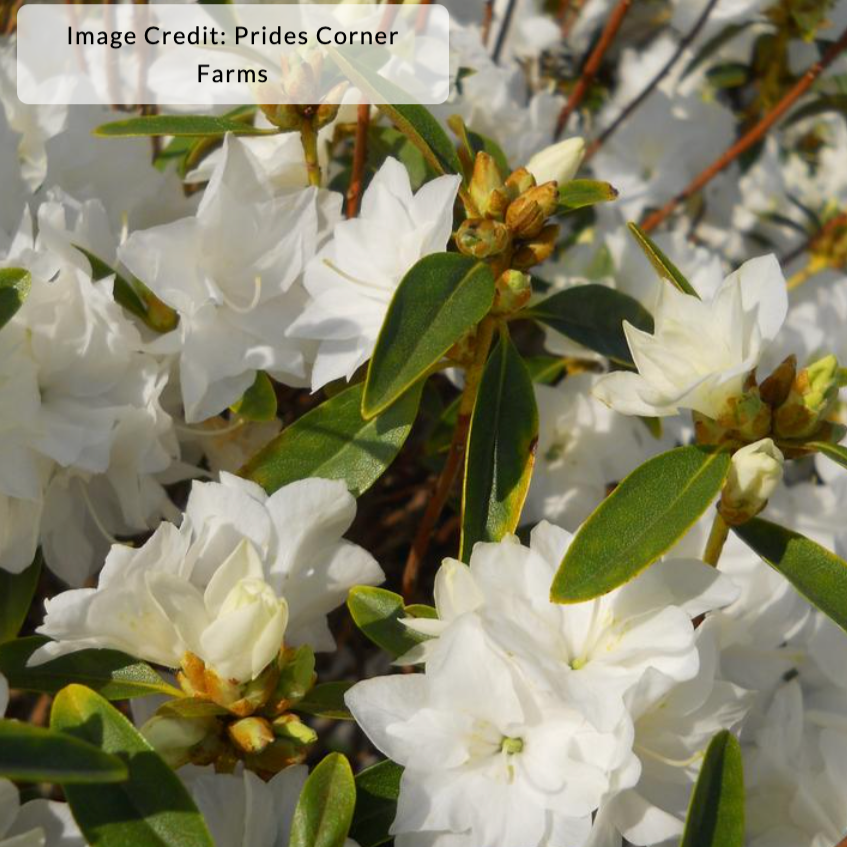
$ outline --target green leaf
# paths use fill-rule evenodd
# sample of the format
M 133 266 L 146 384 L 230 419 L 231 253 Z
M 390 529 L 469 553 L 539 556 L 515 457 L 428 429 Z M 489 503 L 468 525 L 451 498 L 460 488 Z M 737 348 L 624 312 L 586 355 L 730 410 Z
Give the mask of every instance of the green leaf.
M 618 197 L 619 193 L 612 185 L 606 182 L 584 179 L 574 179 L 559 186 L 559 213 L 565 213 L 600 203 L 613 201 Z
M 263 371 L 258 371 L 253 384 L 236 403 L 231 406 L 231 411 L 250 421 L 257 422 L 265 422 L 275 419 L 277 412 L 277 398 L 273 384 L 269 376 Z
M 737 740 L 729 731 L 722 731 L 714 736 L 708 747 L 700 773 L 692 795 L 683 836 L 680 847 L 744 847 L 744 786 L 742 752 Z
M 0 777 L 28 782 L 77 783 L 108 783 L 126 780 L 128 776 L 127 768 L 119 758 L 104 752 L 96 746 L 79 740 L 70 735 L 13 720 L 0 720 Z
M 529 486 L 538 438 L 538 415 L 533 384 L 527 368 L 507 334 L 503 334 L 485 366 L 472 414 L 466 456 L 462 504 L 462 524 L 460 558 L 467 561 L 476 542 L 496 542 L 516 529 Z
M 683 274 L 636 223 L 630 221 L 627 225 L 631 233 L 658 275 L 678 288 L 682 292 L 699 299 L 699 295 Z
M 466 176 L 468 180 L 473 170 L 473 165 L 479 152 L 484 152 L 491 156 L 503 177 L 507 176 L 511 171 L 507 158 L 501 147 L 493 140 L 468 128 L 460 115 L 452 115 L 447 119 L 447 124 L 460 140 L 464 152 Z
M 637 300 L 624 293 L 600 284 L 585 284 L 563 290 L 529 308 L 523 315 L 541 322 L 587 348 L 616 361 L 631 365 L 632 358 L 623 328 L 624 320 L 647 333 L 653 333 L 654 325 L 652 317 Z
M 785 125 L 791 125 L 807 118 L 830 112 L 834 112 L 843 115 L 847 115 L 847 94 L 823 94 L 792 111 Z
M 0 568 L 0 645 L 16 638 L 25 620 L 31 605 L 38 583 L 41 571 L 42 557 L 39 550 L 32 564 L 19 574 L 13 574 Z
M 148 307 L 136 289 L 135 285 L 120 274 L 101 259 L 86 249 L 78 245 L 74 245 L 89 261 L 92 271 L 92 279 L 96 282 L 114 274 L 113 296 L 116 302 L 128 311 L 147 322 L 148 318 Z
M 9 267 L 0 269 L 0 330 L 13 317 L 23 304 L 29 293 L 31 286 L 31 274 L 26 269 Z
M 821 453 L 831 460 L 847 469 L 847 446 L 825 442 L 813 442 L 805 445 Z
M 567 366 L 563 358 L 544 355 L 539 356 L 525 357 L 524 361 L 529 371 L 531 377 L 534 383 L 546 385 L 554 385 L 560 378 L 566 374 Z
M 384 319 L 368 369 L 362 404 L 362 415 L 368 419 L 380 413 L 412 386 L 433 364 L 437 363 L 460 337 L 479 322 L 488 312 L 494 300 L 494 277 L 489 266 L 472 258 L 452 253 L 440 253 L 424 257 L 409 270 L 398 286 Z
M 724 62 L 714 66 L 707 71 L 706 76 L 710 84 L 717 89 L 724 89 L 741 87 L 749 81 L 750 75 L 750 71 L 746 64 L 736 62 Z
M 789 581 L 796 590 L 847 632 L 847 563 L 837 555 L 802 535 L 786 528 L 761 519 L 756 518 L 732 529 L 760 557 Z
M 428 638 L 402 624 L 399 619 L 412 616 L 404 606 L 403 598 L 399 595 L 384 589 L 368 586 L 355 586 L 349 593 L 347 605 L 353 619 L 359 629 L 374 643 L 397 658 Z
M 156 694 L 181 697 L 183 692 L 164 681 L 150 666 L 118 651 L 89 649 L 66 655 L 34 667 L 27 667 L 26 663 L 34 651 L 49 640 L 38 635 L 14 640 L 0 646 L 0 672 L 8 678 L 10 688 L 53 694 L 72 682 L 81 682 L 112 701 Z
M 378 104 L 378 108 L 390 119 L 396 128 L 409 138 L 422 153 L 429 164 L 440 174 L 462 174 L 462 166 L 453 143 L 438 121 L 424 106 L 412 104 L 404 105 Z
M 228 133 L 258 136 L 279 134 L 279 129 L 262 129 L 238 120 L 223 117 L 176 115 L 154 115 L 156 116 L 139 117 L 103 124 L 93 131 L 99 137 L 180 136 L 207 137 L 222 137 Z
M 51 727 L 68 733 L 120 758 L 129 770 L 127 782 L 110 785 L 66 785 L 65 793 L 74 817 L 87 841 L 95 847 L 127 847 L 131 845 L 148 845 L 152 847 L 214 847 L 212 839 L 185 786 L 128 720 L 102 697 L 82 685 L 70 685 L 57 694 L 51 711 Z
M 389 829 L 395 818 L 403 768 L 390 760 L 384 760 L 358 773 L 356 777 L 357 800 L 355 812 L 349 836 L 362 847 L 377 847 L 391 840 Z
M 750 20 L 739 24 L 730 24 L 713 37 L 707 41 L 685 68 L 681 78 L 683 79 L 710 58 L 723 46 L 733 39 L 747 28 L 757 22 L 754 20 Z
M 216 717 L 229 714 L 228 710 L 208 700 L 192 697 L 182 697 L 170 700 L 161 705 L 156 711 L 156 715 L 169 717 L 190 719 Z
M 420 400 L 422 383 L 416 389 L 407 392 L 381 414 L 367 421 L 362 418 L 361 409 L 364 385 L 360 382 L 332 397 L 290 425 L 246 464 L 239 475 L 258 483 L 270 494 L 290 482 L 311 477 L 344 480 L 353 495 L 358 496 L 372 486 L 393 462 L 406 440 L 416 418 Z
M 344 695 L 354 683 L 346 681 L 337 681 L 318 684 L 311 689 L 304 698 L 291 707 L 296 711 L 318 717 L 339 720 L 353 720 L 352 716 L 346 706 L 344 700 Z
M 356 788 L 353 775 L 347 759 L 339 753 L 332 753 L 324 758 L 314 769 L 307 779 L 296 807 L 292 823 L 289 847 L 343 847 L 352 821 L 356 798 Z
M 593 599 L 607 593 L 634 578 L 675 544 L 708 508 L 720 490 L 730 467 L 730 455 L 725 452 L 713 452 L 698 446 L 687 446 L 675 449 L 650 459 L 626 477 L 583 524 L 570 546 L 556 575 L 551 590 L 552 602 L 573 603 Z

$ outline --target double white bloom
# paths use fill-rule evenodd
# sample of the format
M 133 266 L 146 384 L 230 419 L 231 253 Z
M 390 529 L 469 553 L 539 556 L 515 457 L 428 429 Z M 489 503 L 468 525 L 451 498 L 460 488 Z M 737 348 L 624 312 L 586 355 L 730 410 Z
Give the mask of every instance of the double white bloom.
M 253 680 L 274 658 L 283 644 L 308 644 L 318 651 L 335 647 L 325 616 L 343 601 L 351 585 L 380 583 L 384 574 L 365 550 L 340 538 L 355 516 L 355 501 L 341 482 L 309 479 L 287 485 L 269 497 L 256 485 L 224 473 L 221 483 L 194 483 L 181 527 L 164 522 L 140 550 L 115 544 L 104 565 L 97 588 L 68 591 L 47 602 L 45 624 L 38 631 L 57 640 L 41 647 L 33 656 L 34 664 L 83 648 L 110 647 L 170 668 L 179 667 L 187 650 L 198 656 L 220 676 L 240 682 Z
M 595 395 L 612 408 L 625 414 L 647 416 L 667 416 L 676 414 L 682 409 L 690 409 L 716 420 L 726 409 L 727 401 L 742 394 L 745 379 L 755 369 L 782 326 L 787 312 L 786 284 L 776 258 L 768 255 L 747 262 L 727 277 L 714 293 L 701 300 L 681 292 L 669 283 L 663 287 L 655 315 L 655 330 L 652 335 L 624 322 L 624 330 L 638 373 L 616 372 L 605 376 L 595 388 Z
M 349 708 L 377 747 L 405 767 L 397 816 L 392 829 L 400 844 L 467 845 L 527 844 L 580 845 L 590 836 L 592 811 L 638 786 L 643 760 L 636 733 L 642 735 L 647 751 L 657 747 L 647 715 L 653 710 L 676 715 L 677 726 L 690 725 L 695 754 L 704 736 L 705 713 L 725 716 L 714 699 L 701 711 L 699 707 L 712 695 L 712 671 L 700 687 L 669 710 L 661 705 L 678 686 L 694 679 L 700 669 L 700 651 L 691 618 L 731 602 L 738 593 L 730 581 L 698 560 L 662 561 L 631 583 L 595 601 L 562 607 L 548 600 L 552 579 L 571 540 L 570 534 L 543 522 L 533 532 L 529 549 L 513 539 L 475 546 L 469 566 L 446 559 L 436 578 L 435 595 L 439 619 L 408 619 L 407 626 L 431 637 L 398 662 L 426 662 L 426 674 L 397 676 L 360 682 L 346 695 Z M 628 829 L 629 818 L 620 807 L 614 816 L 609 811 L 597 826 Z M 629 805 L 652 808 L 662 802 L 649 791 L 630 796 Z M 696 769 L 681 772 L 682 783 L 690 788 Z M 739 693 L 733 688 L 720 694 L 734 702 Z

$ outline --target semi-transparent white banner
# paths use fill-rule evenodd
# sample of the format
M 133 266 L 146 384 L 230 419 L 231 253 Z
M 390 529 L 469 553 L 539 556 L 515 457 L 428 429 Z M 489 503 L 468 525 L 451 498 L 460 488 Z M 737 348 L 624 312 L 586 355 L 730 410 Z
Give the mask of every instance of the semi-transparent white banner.
M 449 14 L 443 6 L 435 5 L 198 5 L 168 4 L 144 5 L 24 5 L 17 17 L 18 98 L 27 104 L 79 104 L 188 106 L 208 108 L 226 105 L 339 103 L 351 90 L 365 102 L 438 104 L 446 100 L 449 89 Z

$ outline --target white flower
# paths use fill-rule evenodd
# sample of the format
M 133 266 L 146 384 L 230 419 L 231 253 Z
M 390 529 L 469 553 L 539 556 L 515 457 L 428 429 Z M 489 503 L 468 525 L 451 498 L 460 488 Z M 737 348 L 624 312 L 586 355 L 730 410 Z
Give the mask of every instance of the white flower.
M 452 230 L 454 203 L 460 181 L 459 177 L 447 176 L 436 178 L 413 195 L 406 167 L 388 157 L 364 193 L 359 217 L 336 224 L 331 239 L 306 268 L 304 283 L 311 297 L 307 307 L 288 330 L 288 335 L 320 341 L 312 375 L 312 388 L 316 390 L 332 380 L 350 377 L 370 356 L 393 294 L 407 271 L 424 256 L 445 250 Z
M 21 805 L 18 790 L 12 782 L 6 779 L 0 779 L 0 847 L 83 847 L 86 843 L 65 803 L 36 799 Z M 0 673 L 0 719 L 5 713 L 9 698 L 8 680 Z
M 784 459 L 783 454 L 769 437 L 747 445 L 734 453 L 721 498 L 721 511 L 729 510 L 733 513 L 740 513 L 744 516 L 752 517 L 762 510 L 782 480 Z
M 555 387 L 535 385 L 539 414 L 539 436 L 535 467 L 526 503 L 522 515 L 522 521 L 529 524 L 545 519 L 574 532 L 608 494 L 609 486 L 618 482 L 636 467 L 663 448 L 663 443 L 652 436 L 642 422 L 613 412 L 590 394 L 598 376 L 586 373 L 570 376 Z
M 595 389 L 596 396 L 612 408 L 625 414 L 649 416 L 672 416 L 682 409 L 691 409 L 711 418 L 717 418 L 724 412 L 728 400 L 741 395 L 746 376 L 756 368 L 768 346 L 775 338 L 786 316 L 787 300 L 785 282 L 775 257 L 770 255 L 748 261 L 725 279 L 713 296 L 703 300 L 685 294 L 668 284 L 663 288 L 655 316 L 655 330 L 652 335 L 624 322 L 626 336 L 638 373 L 616 372 L 602 378 Z
M 277 197 L 262 181 L 261 171 L 246 146 L 235 137 L 226 138 L 224 157 L 207 187 L 196 216 L 132 234 L 120 251 L 120 258 L 132 272 L 180 315 L 179 327 L 156 343 L 157 352 L 179 353 L 181 386 L 187 421 L 196 422 L 216 414 L 238 400 L 255 379 L 257 370 L 264 370 L 287 384 L 302 385 L 306 375 L 305 343 L 286 337 L 286 330 L 306 302 L 298 279 L 307 261 L 314 255 L 325 227 L 339 216 L 341 197 L 311 188 Z
M 455 623 L 441 639 L 423 674 L 399 675 L 361 681 L 346 694 L 346 703 L 368 736 L 381 751 L 404 767 L 396 818 L 391 828 L 399 847 L 415 844 L 493 847 L 504 844 L 580 844 L 586 839 L 592 813 L 609 784 L 609 772 L 628 756 L 632 728 L 623 725 L 618 733 L 600 733 L 571 705 L 534 687 L 521 673 L 518 665 L 491 648 L 478 619 L 468 616 Z
M 520 658 L 526 667 L 534 667 L 536 684 L 558 692 L 568 702 L 579 706 L 596 726 L 606 730 L 620 720 L 624 695 L 650 667 L 679 682 L 697 674 L 699 662 L 691 620 L 698 615 L 731 602 L 738 594 L 734 586 L 713 568 L 695 560 L 666 560 L 654 565 L 635 580 L 598 599 L 566 606 L 549 601 L 550 585 L 573 536 L 543 521 L 533 530 L 529 549 L 510 536 L 496 544 L 477 544 L 468 566 L 448 558 L 436 576 L 435 597 L 439 620 L 407 619 L 405 625 L 434 637 L 448 630 L 452 622 L 471 612 L 481 619 L 491 640 L 508 655 Z M 427 661 L 437 645 L 426 640 L 411 654 L 397 661 Z
M 552 180 L 562 184 L 573 179 L 582 161 L 585 151 L 585 144 L 582 138 L 574 137 L 557 143 L 548 147 L 531 157 L 525 166 L 534 177 L 539 185 Z
M 57 640 L 37 650 L 32 659 L 37 664 L 58 655 L 90 647 L 112 647 L 166 667 L 179 668 L 186 650 L 193 652 L 224 677 L 245 681 L 256 677 L 286 643 L 293 645 L 307 643 L 319 651 L 335 646 L 324 616 L 342 602 L 352 584 L 376 584 L 384 578 L 374 559 L 361 548 L 340 538 L 355 515 L 355 502 L 342 482 L 308 479 L 285 486 L 269 497 L 256 485 L 224 473 L 221 483 L 194 483 L 181 528 L 164 522 L 145 545 L 136 550 L 116 544 L 107 558 L 96 589 L 81 589 L 60 594 L 47 602 L 45 622 L 39 631 Z

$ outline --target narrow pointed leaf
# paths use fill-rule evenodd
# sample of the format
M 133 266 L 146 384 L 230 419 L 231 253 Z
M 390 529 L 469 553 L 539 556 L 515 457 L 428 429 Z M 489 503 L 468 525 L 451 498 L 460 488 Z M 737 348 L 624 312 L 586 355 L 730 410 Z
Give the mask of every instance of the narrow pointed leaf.
M 808 444 L 808 447 L 816 450 L 831 460 L 843 467 L 847 469 L 847 446 L 840 444 L 833 444 L 826 442 L 816 442 Z
M 324 758 L 309 775 L 297 804 L 292 822 L 289 847 L 343 847 L 349 831 L 356 801 L 356 787 L 350 765 L 345 757 L 337 753 L 332 753 Z
M 152 847 L 213 847 L 213 841 L 203 820 L 183 783 L 126 718 L 98 694 L 80 685 L 70 685 L 56 695 L 51 712 L 51 728 L 66 732 L 122 759 L 128 770 L 128 780 L 118 784 L 66 785 L 65 794 L 75 819 L 87 841 L 96 847 L 125 847 L 129 845 L 148 845 Z
M 258 371 L 253 384 L 231 408 L 233 412 L 250 421 L 259 422 L 265 422 L 275 419 L 277 411 L 277 399 L 273 383 L 268 375 L 262 371 Z
M 108 783 L 126 780 L 128 776 L 126 765 L 117 757 L 104 752 L 97 747 L 64 733 L 12 720 L 0 720 L 0 777 L 28 782 L 77 783 Z
M 412 104 L 400 105 L 378 104 L 378 108 L 389 118 L 398 130 L 405 134 L 422 153 L 429 164 L 440 174 L 462 174 L 461 163 L 453 143 L 438 121 L 424 106 Z
M 565 213 L 596 204 L 613 201 L 618 197 L 619 192 L 610 184 L 606 182 L 584 179 L 576 179 L 562 184 L 559 188 L 559 213 Z
M 525 364 L 508 336 L 504 333 L 486 364 L 476 399 L 471 421 L 466 455 L 462 507 L 462 524 L 460 558 L 467 561 L 476 542 L 496 542 L 516 529 L 529 486 L 538 438 L 538 414 L 532 380 Z
M 802 595 L 847 632 L 847 562 L 835 554 L 805 536 L 768 521 L 757 518 L 733 529 L 735 533 L 758 555 L 768 564 L 784 576 Z
M 404 606 L 403 598 L 397 594 L 384 589 L 368 586 L 357 586 L 350 590 L 347 602 L 348 608 L 355 623 L 364 635 L 395 658 L 404 654 L 427 638 L 423 635 L 401 623 L 401 619 L 414 616 Z
M 98 281 L 114 274 L 113 297 L 118 304 L 146 322 L 148 318 L 148 308 L 136 290 L 133 284 L 111 267 L 104 261 L 86 249 L 75 244 L 77 249 L 87 258 L 91 266 L 93 280 Z
M 17 636 L 27 616 L 37 587 L 42 565 L 42 560 L 40 550 L 31 565 L 19 574 L 13 574 L 0 568 L 0 645 L 9 641 Z
M 228 133 L 243 135 L 272 135 L 280 133 L 277 129 L 262 129 L 238 120 L 223 117 L 176 115 L 154 115 L 156 116 L 138 117 L 107 123 L 98 127 L 93 133 L 100 137 L 128 137 L 163 136 L 222 137 Z
M 561 603 L 576 603 L 601 596 L 634 578 L 673 546 L 701 516 L 719 493 L 730 466 L 730 455 L 725 452 L 713 452 L 698 446 L 685 446 L 662 454 L 643 464 L 622 481 L 582 525 L 565 556 L 551 588 L 551 600 Z
M 305 696 L 292 707 L 294 711 L 314 716 L 336 720 L 353 720 L 352 716 L 344 703 L 344 696 L 354 683 L 346 681 L 325 682 L 314 686 Z
M 378 847 L 392 839 L 389 830 L 396 816 L 400 785 L 403 768 L 390 760 L 384 760 L 360 772 L 356 777 L 357 800 L 355 812 L 349 836 L 362 847 Z
M 654 327 L 652 316 L 633 298 L 612 288 L 597 284 L 588 284 L 565 289 L 531 307 L 525 314 L 599 354 L 626 364 L 632 364 L 632 358 L 623 328 L 623 322 L 627 321 L 639 329 L 652 334 Z
M 743 847 L 745 826 L 743 765 L 741 749 L 737 740 L 729 731 L 723 731 L 715 735 L 708 747 L 699 776 L 692 795 L 683 836 L 680 847 Z
M 31 287 L 31 275 L 26 269 L 9 267 L 0 269 L 0 330 L 13 317 L 20 308 L 28 295 Z
M 421 395 L 422 384 L 407 392 L 380 414 L 369 420 L 363 418 L 361 412 L 363 384 L 359 383 L 332 397 L 290 425 L 246 464 L 239 474 L 259 484 L 270 494 L 290 482 L 311 477 L 344 480 L 353 496 L 359 496 L 378 480 L 394 460 L 405 442 L 416 418 Z
M 425 257 L 412 267 L 398 286 L 385 318 L 369 365 L 362 403 L 363 417 L 370 418 L 382 412 L 415 383 L 433 364 L 437 363 L 461 336 L 475 325 L 488 313 L 494 299 L 494 276 L 486 264 L 458 254 L 442 253 Z
M 699 299 L 699 295 L 684 275 L 637 224 L 630 222 L 627 227 L 659 276 L 674 285 L 682 292 L 695 297 Z
M 53 694 L 72 682 L 82 683 L 112 701 L 156 694 L 180 697 L 182 692 L 162 679 L 150 666 L 118 651 L 89 649 L 66 655 L 34 667 L 27 667 L 27 662 L 34 651 L 49 640 L 38 635 L 14 640 L 0 646 L 0 673 L 7 677 L 11 688 Z

